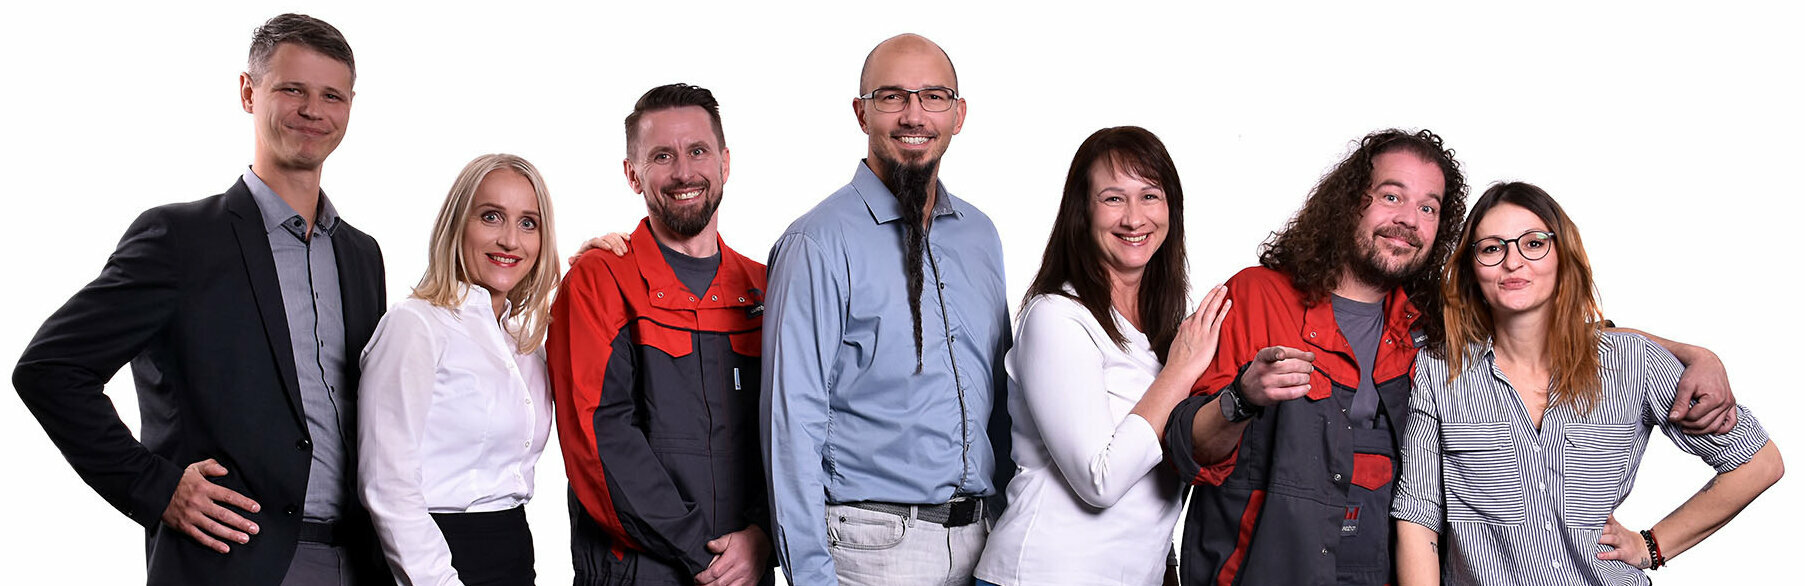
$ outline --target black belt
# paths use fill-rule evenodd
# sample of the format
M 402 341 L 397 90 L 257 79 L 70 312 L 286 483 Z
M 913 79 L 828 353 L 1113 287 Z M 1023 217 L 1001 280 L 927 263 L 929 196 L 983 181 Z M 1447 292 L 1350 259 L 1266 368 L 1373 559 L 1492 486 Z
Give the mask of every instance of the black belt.
M 303 521 L 299 534 L 299 541 L 318 543 L 333 546 L 339 546 L 342 537 L 336 523 L 327 523 L 308 521 Z
M 983 518 L 981 503 L 981 499 L 973 497 L 960 497 L 946 503 L 931 505 L 915 505 L 870 501 L 847 503 L 846 506 L 872 511 L 898 515 L 907 518 L 913 513 L 914 518 L 948 527 L 959 527 L 972 524 Z

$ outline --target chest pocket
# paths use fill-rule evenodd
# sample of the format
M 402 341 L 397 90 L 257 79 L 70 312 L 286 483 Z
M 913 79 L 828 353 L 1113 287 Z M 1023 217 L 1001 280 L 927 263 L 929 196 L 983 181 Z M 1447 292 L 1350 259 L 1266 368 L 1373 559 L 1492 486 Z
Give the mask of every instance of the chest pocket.
M 1563 518 L 1568 527 L 1599 530 L 1618 503 L 1620 490 L 1627 473 L 1636 424 L 1568 424 L 1564 438 L 1562 496 Z
M 1521 467 L 1511 441 L 1510 422 L 1455 423 L 1447 421 L 1442 428 L 1445 514 L 1449 523 L 1463 522 L 1499 525 L 1520 525 L 1526 521 L 1525 494 Z
M 664 326 L 648 319 L 635 319 L 632 323 L 631 330 L 634 342 L 638 345 L 656 348 L 673 357 L 682 357 L 693 353 L 693 337 L 691 332 Z

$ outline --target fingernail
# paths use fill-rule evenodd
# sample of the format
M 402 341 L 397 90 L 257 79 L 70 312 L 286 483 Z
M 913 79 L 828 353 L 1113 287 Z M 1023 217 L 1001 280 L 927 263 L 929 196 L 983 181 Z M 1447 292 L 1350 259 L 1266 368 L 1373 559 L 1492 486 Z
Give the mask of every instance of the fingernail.
M 260 532 L 259 526 L 255 524 L 251 524 L 249 528 L 249 533 L 255 534 Z

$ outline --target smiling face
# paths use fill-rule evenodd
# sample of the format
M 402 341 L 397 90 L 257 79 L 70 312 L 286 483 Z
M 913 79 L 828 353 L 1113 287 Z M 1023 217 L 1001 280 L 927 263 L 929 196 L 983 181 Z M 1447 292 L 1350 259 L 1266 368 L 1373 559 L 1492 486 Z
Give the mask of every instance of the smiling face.
M 1168 232 L 1169 209 L 1166 195 L 1162 189 L 1144 179 L 1114 167 L 1104 158 L 1092 164 L 1089 174 L 1090 195 L 1089 206 L 1090 232 L 1112 281 L 1116 283 L 1136 283 L 1148 264 L 1164 242 Z
M 1480 293 L 1493 311 L 1495 322 L 1512 315 L 1546 310 L 1556 291 L 1559 262 L 1558 249 L 1548 242 L 1538 243 L 1551 248 L 1542 251 L 1547 255 L 1537 260 L 1526 260 L 1520 247 L 1536 241 L 1525 237 L 1520 241 L 1506 245 L 1502 261 L 1494 266 L 1486 266 L 1471 258 Z M 1538 216 L 1524 207 L 1508 203 L 1503 203 L 1491 209 L 1479 221 L 1472 232 L 1476 242 L 1489 238 L 1516 239 L 1530 232 L 1551 232 L 1550 227 Z
M 892 168 L 903 165 L 934 170 L 954 135 L 961 130 L 966 111 L 965 99 L 956 99 L 951 108 L 942 112 L 929 112 L 922 108 L 920 94 L 909 98 L 900 112 L 879 112 L 875 101 L 855 98 L 853 106 L 861 128 L 868 136 L 867 163 L 879 177 L 888 181 Z M 876 49 L 870 57 L 861 79 L 861 96 L 881 89 L 916 90 L 928 88 L 958 89 L 952 64 L 939 48 L 923 38 L 906 35 L 887 41 Z
M 253 81 L 249 74 L 241 74 L 241 99 L 243 110 L 254 115 L 256 140 L 254 162 L 269 170 L 317 171 L 342 140 L 348 122 L 353 95 L 351 70 L 346 64 L 300 44 L 282 43 L 273 51 L 260 78 Z
M 641 118 L 630 158 L 623 164 L 630 187 L 645 198 L 649 215 L 655 224 L 682 238 L 694 237 L 714 224 L 716 211 L 723 197 L 724 185 L 730 172 L 730 154 L 720 143 L 707 111 L 700 107 L 686 106 L 644 113 Z
M 1356 254 L 1354 274 L 1368 284 L 1384 289 L 1394 286 L 1418 270 L 1428 261 L 1430 249 L 1436 238 L 1445 183 L 1440 167 L 1409 152 L 1395 151 L 1374 156 L 1371 184 L 1367 193 L 1367 202 L 1353 235 Z
M 540 224 L 541 213 L 532 183 L 525 177 L 509 168 L 490 172 L 482 181 L 472 199 L 469 214 L 464 220 L 462 251 L 462 262 L 471 283 L 490 290 L 495 311 L 499 314 L 509 293 L 531 274 L 539 257 L 541 246 Z

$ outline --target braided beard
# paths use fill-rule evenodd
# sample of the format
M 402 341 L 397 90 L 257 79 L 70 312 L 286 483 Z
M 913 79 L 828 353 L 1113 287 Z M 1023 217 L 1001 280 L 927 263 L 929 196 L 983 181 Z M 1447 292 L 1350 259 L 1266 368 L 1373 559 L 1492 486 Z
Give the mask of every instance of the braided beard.
M 932 160 L 912 165 L 900 161 L 886 160 L 885 165 L 890 171 L 885 183 L 900 205 L 903 227 L 904 265 L 916 358 L 915 373 L 919 374 L 923 366 L 923 342 L 920 301 L 923 288 L 923 258 L 926 244 L 927 230 L 924 224 L 924 209 L 928 201 L 928 189 L 932 186 L 938 161 Z

